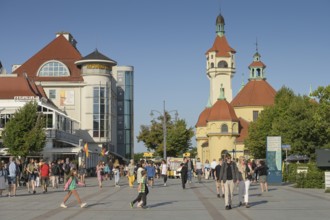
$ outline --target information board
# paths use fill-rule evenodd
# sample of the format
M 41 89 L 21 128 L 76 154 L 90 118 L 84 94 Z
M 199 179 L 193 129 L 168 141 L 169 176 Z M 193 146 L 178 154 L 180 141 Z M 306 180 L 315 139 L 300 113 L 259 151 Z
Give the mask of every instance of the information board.
M 267 139 L 267 143 L 266 162 L 269 169 L 268 172 L 268 183 L 279 184 L 283 183 L 282 182 L 282 150 L 281 137 L 279 136 L 268 136 Z

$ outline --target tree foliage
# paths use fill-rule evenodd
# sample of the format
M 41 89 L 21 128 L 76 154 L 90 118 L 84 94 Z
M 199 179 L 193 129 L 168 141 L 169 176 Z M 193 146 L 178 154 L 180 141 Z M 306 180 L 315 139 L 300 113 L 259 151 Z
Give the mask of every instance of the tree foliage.
M 193 127 L 187 128 L 186 120 L 180 119 L 172 121 L 170 116 L 166 111 L 166 131 L 167 129 L 166 148 L 167 156 L 177 156 L 182 154 L 188 150 L 191 145 L 191 138 L 194 136 Z M 148 150 L 155 151 L 156 154 L 163 156 L 164 143 L 163 140 L 164 135 L 163 134 L 163 125 L 164 117 L 160 115 L 158 118 L 151 121 L 151 125 L 141 125 L 139 134 L 137 137 L 138 142 L 142 141 Z
M 315 153 L 315 149 L 325 147 L 329 147 L 330 133 L 330 107 L 329 103 L 330 97 L 330 85 L 326 88 L 321 87 L 312 94 L 320 100 L 318 102 L 306 96 L 295 95 L 292 90 L 291 90 L 283 86 L 278 92 L 275 98 L 275 102 L 274 106 L 266 108 L 259 116 L 258 120 L 250 123 L 248 137 L 245 142 L 245 146 L 249 149 L 251 154 L 256 158 L 265 158 L 266 154 L 266 140 L 267 136 L 282 136 L 282 143 L 291 145 L 291 152 L 289 153 L 307 155 L 313 158 Z
M 41 152 L 45 144 L 46 138 L 44 130 L 43 131 L 44 121 L 42 115 L 37 113 L 37 106 L 38 106 L 36 102 L 29 102 L 17 111 L 6 125 L 3 132 L 3 138 L 4 146 L 8 147 L 10 155 L 19 156 L 26 156 L 32 153 L 37 153 Z

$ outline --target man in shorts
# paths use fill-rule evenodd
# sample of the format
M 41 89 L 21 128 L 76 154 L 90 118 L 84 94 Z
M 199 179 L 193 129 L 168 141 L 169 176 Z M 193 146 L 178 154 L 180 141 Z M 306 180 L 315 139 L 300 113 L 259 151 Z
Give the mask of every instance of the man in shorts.
M 17 166 L 15 162 L 15 158 L 14 157 L 10 157 L 10 163 L 8 167 L 9 172 L 8 179 L 8 184 L 9 188 L 8 191 L 8 195 L 9 197 L 13 196 L 12 197 L 16 196 L 16 182 Z

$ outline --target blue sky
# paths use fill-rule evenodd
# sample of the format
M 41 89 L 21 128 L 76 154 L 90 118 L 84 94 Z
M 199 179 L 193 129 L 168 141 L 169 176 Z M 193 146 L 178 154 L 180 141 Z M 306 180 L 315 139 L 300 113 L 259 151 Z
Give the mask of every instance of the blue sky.
M 215 20 L 220 11 L 226 20 L 225 33 L 230 46 L 236 50 L 236 74 L 233 79 L 233 97 L 238 93 L 242 80 L 247 83 L 248 73 L 248 66 L 252 61 L 257 38 L 262 61 L 266 64 L 267 81 L 277 90 L 285 85 L 290 88 L 297 94 L 308 94 L 311 85 L 314 90 L 319 86 L 329 86 L 330 42 L 330 0 L 324 0 L 279 0 L 275 1 L 255 0 L 219 0 L 98 0 L 91 1 L 83 0 L 78 1 L 58 0 L 54 1 L 38 0 L 31 1 L 21 0 L 1 0 L 0 5 L 0 61 L 9 73 L 13 64 L 22 64 L 55 38 L 55 33 L 61 31 L 70 32 L 78 42 L 77 46 L 83 57 L 97 48 L 100 52 L 117 61 L 119 65 L 132 65 L 135 69 L 135 137 L 139 132 L 140 125 L 151 123 L 150 110 L 162 111 L 164 99 L 166 103 L 166 110 L 178 110 L 180 118 L 185 119 L 189 126 L 194 127 L 200 113 L 207 103 L 209 92 L 209 82 L 206 76 L 205 65 L 205 53 L 212 45 L 215 38 Z M 142 143 L 135 143 L 135 152 L 146 151 Z

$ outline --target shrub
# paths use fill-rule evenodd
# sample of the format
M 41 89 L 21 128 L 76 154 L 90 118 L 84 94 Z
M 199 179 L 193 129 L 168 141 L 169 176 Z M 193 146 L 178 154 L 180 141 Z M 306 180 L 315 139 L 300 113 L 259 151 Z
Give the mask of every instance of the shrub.
M 289 164 L 286 166 L 284 166 L 283 173 L 283 181 L 295 184 L 295 187 L 300 188 L 324 188 L 325 179 L 324 175 L 324 171 L 318 168 L 317 167 L 315 163 L 310 163 L 306 164 Z M 297 173 L 297 168 L 299 168 L 300 167 L 308 167 L 308 169 L 307 173 Z

